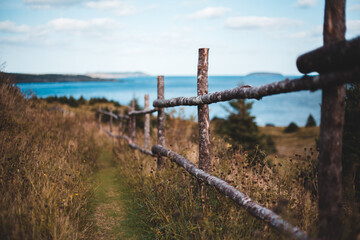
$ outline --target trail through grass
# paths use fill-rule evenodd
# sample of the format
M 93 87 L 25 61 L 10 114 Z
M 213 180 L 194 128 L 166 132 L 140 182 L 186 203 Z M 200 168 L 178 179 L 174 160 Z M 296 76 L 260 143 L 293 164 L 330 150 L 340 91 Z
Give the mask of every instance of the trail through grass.
M 94 178 L 94 196 L 91 205 L 93 213 L 92 220 L 95 225 L 94 239 L 137 239 L 135 227 L 128 225 L 128 220 L 126 216 L 126 212 L 129 207 L 128 204 L 131 198 L 131 193 L 126 185 L 122 184 L 121 177 L 118 173 L 116 164 L 112 150 L 112 147 L 110 143 L 106 143 L 102 151 L 98 160 L 99 169 Z

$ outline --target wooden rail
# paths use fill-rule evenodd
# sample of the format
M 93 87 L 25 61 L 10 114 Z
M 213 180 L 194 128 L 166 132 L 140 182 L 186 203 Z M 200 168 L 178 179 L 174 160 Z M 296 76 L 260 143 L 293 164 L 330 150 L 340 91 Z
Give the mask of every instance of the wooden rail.
M 181 97 L 164 100 L 164 76 L 158 76 L 158 98 L 153 103 L 155 109 L 149 110 L 146 102 L 144 111 L 134 111 L 134 100 L 128 116 L 120 115 L 119 136 L 101 126 L 101 114 L 106 114 L 116 118 L 113 113 L 99 110 L 99 127 L 112 137 L 126 140 L 131 148 L 136 149 L 145 154 L 156 157 L 158 169 L 162 169 L 165 165 L 164 156 L 176 163 L 198 179 L 214 187 L 223 194 L 245 209 L 254 216 L 264 221 L 277 230 L 295 239 L 309 239 L 305 233 L 290 224 L 270 210 L 257 204 L 245 194 L 239 191 L 224 181 L 214 176 L 209 173 L 210 159 L 210 141 L 208 104 L 235 99 L 260 99 L 267 96 L 304 90 L 312 90 L 323 89 L 323 97 L 322 101 L 319 167 L 319 239 L 341 239 L 341 198 L 342 188 L 340 179 L 341 175 L 341 154 L 344 108 L 344 83 L 360 82 L 360 68 L 359 64 L 360 54 L 360 37 L 348 41 L 344 40 L 345 23 L 344 18 L 345 0 L 326 0 L 324 28 L 324 46 L 301 56 L 296 60 L 300 72 L 307 73 L 314 71 L 322 73 L 318 76 L 304 76 L 300 78 L 291 80 L 287 79 L 257 87 L 247 85 L 213 93 L 208 93 L 207 73 L 208 69 L 208 56 L 209 48 L 199 49 L 198 74 L 198 95 L 193 97 Z M 165 148 L 165 117 L 164 108 L 181 106 L 198 105 L 199 149 L 199 167 L 197 167 L 179 154 Z M 158 131 L 157 145 L 152 146 L 152 150 L 147 149 L 150 145 L 146 139 L 143 148 L 135 144 L 136 138 L 135 116 L 142 115 L 147 116 L 144 131 L 145 138 L 149 140 L 149 114 L 158 111 L 157 127 Z M 122 118 L 129 118 L 129 137 L 123 135 Z
M 319 75 L 320 76 L 308 76 L 306 75 L 300 78 L 292 80 L 288 79 L 256 87 L 252 87 L 249 85 L 242 86 L 226 90 L 194 97 L 181 97 L 164 100 L 156 100 L 152 103 L 154 107 L 164 107 L 187 106 L 193 106 L 228 101 L 234 99 L 255 99 L 259 100 L 263 97 L 277 94 L 294 92 L 304 90 L 314 91 L 325 87 L 342 85 L 346 83 L 359 82 L 359 77 L 360 67 L 358 66 L 350 70 Z

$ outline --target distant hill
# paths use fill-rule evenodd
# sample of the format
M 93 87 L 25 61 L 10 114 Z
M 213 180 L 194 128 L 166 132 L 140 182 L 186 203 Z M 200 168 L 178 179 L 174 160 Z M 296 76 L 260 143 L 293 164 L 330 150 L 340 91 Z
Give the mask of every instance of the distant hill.
M 279 73 L 265 72 L 255 72 L 251 73 L 245 76 L 278 76 L 282 77 L 283 75 Z
M 105 78 L 93 77 L 85 75 L 81 75 L 59 74 L 33 74 L 11 73 L 4 73 L 6 77 L 7 76 L 9 77 L 16 83 L 31 83 L 52 82 L 73 82 L 94 81 L 114 81 L 118 79 L 112 78 Z
M 85 75 L 92 77 L 108 79 L 110 78 L 111 79 L 134 77 L 149 76 L 148 74 L 138 71 L 134 72 L 100 72 L 88 73 Z

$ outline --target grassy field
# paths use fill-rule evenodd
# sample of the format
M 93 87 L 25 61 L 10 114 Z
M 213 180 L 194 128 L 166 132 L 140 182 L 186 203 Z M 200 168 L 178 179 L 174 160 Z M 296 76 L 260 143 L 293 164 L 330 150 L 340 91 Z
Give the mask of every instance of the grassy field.
M 120 110 L 119 104 L 106 102 L 91 104 L 86 101 L 78 107 L 71 107 L 65 104 L 37 99 L 26 100 L 12 84 L 2 79 L 0 96 L 1 112 L 0 130 L 1 142 L 0 169 L 1 173 L 0 192 L 3 197 L 0 201 L 0 239 L 195 239 L 281 239 L 280 234 L 248 214 L 242 209 L 210 187 L 201 187 L 199 182 L 179 167 L 167 160 L 164 171 L 156 171 L 156 159 L 142 154 L 129 148 L 124 142 L 111 139 L 96 127 L 96 111 L 99 106 Z M 261 204 L 271 209 L 293 224 L 315 236 L 317 216 L 316 149 L 315 140 L 318 136 L 319 128 L 301 128 L 295 133 L 283 133 L 283 128 L 273 127 L 261 127 L 261 133 L 272 136 L 276 144 L 277 152 L 260 161 L 262 153 L 260 149 L 254 156 L 249 156 L 246 150 L 234 149 L 218 135 L 212 135 L 212 156 L 211 173 L 225 180 Z M 167 147 L 181 154 L 197 165 L 198 151 L 196 122 L 168 116 L 166 124 Z M 156 143 L 156 134 L 155 121 L 152 121 L 152 144 Z M 143 134 L 138 130 L 137 143 L 142 146 Z M 103 126 L 108 127 L 108 123 L 104 120 Z M 116 122 L 114 132 L 118 131 Z
M 285 127 L 260 127 L 260 133 L 271 136 L 275 143 L 277 151 L 276 155 L 280 158 L 285 158 L 287 159 L 295 157 L 295 154 L 304 156 L 304 151 L 308 151 L 307 150 L 316 152 L 316 139 L 318 138 L 320 129 L 317 127 L 299 128 L 299 130 L 291 133 L 284 133 Z

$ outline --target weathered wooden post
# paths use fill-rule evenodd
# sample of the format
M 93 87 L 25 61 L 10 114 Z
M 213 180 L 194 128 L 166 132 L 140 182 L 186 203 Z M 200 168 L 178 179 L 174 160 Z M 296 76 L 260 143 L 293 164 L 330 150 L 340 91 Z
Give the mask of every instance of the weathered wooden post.
M 157 125 L 158 133 L 158 138 L 157 143 L 160 145 L 165 147 L 165 115 L 164 108 L 159 108 L 158 111 Z M 157 77 L 158 83 L 157 87 L 158 95 L 158 99 L 164 99 L 164 76 L 159 76 Z M 164 167 L 165 163 L 164 159 L 160 156 L 158 156 L 157 161 L 157 165 L 158 169 L 160 169 Z
M 123 135 L 123 119 L 124 111 L 121 107 L 119 115 L 119 134 L 120 136 Z
M 209 173 L 211 160 L 210 157 L 210 129 L 209 112 L 209 108 L 207 104 L 198 106 L 198 116 L 199 138 L 199 168 Z M 197 96 L 208 94 L 208 58 L 209 48 L 200 48 L 199 51 L 198 67 L 197 78 Z
M 128 135 L 131 140 L 132 132 L 132 127 L 133 123 L 132 125 L 133 116 L 131 115 L 129 115 L 128 126 Z M 128 112 L 134 111 L 132 108 L 132 103 L 131 101 L 130 106 L 128 109 Z
M 150 114 L 148 113 L 146 114 L 145 114 L 144 131 L 144 148 L 149 148 L 150 144 Z M 149 96 L 147 93 L 144 98 L 145 99 L 145 103 L 144 110 L 149 110 Z
M 320 131 L 320 147 L 318 175 L 319 193 L 319 239 L 341 239 L 342 237 L 342 180 L 342 141 L 344 120 L 345 98 L 345 85 L 338 87 L 329 87 L 322 90 L 321 120 Z M 345 39 L 345 0 L 326 0 L 325 5 L 325 12 L 323 36 L 324 46 Z
M 99 126 L 101 126 L 101 121 L 102 115 L 101 110 L 101 106 L 99 106 L 99 110 L 98 121 Z
M 112 134 L 113 122 L 113 115 L 112 117 L 113 111 L 111 106 L 110 109 L 110 125 L 109 123 L 110 127 L 110 131 Z
M 130 136 L 131 141 L 134 142 L 136 141 L 136 120 L 135 115 L 131 115 L 130 118 L 131 122 L 130 120 L 131 128 L 130 126 L 131 131 Z M 131 111 L 135 111 L 135 100 L 134 98 L 131 102 Z

